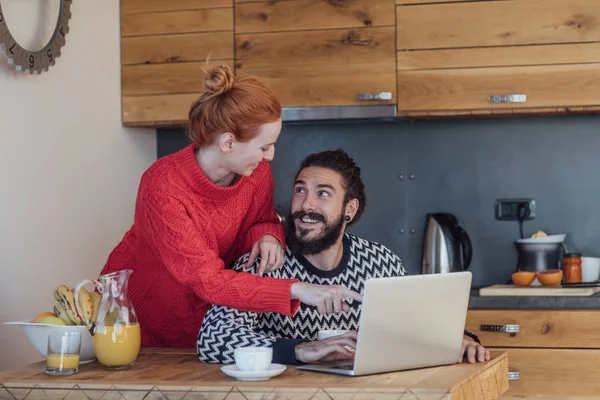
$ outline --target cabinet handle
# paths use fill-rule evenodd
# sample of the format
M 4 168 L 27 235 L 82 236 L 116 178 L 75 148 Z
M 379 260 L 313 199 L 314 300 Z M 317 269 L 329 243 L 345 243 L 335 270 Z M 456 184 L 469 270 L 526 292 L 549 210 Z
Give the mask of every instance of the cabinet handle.
M 489 97 L 488 99 L 489 103 L 525 103 L 527 100 L 527 96 L 524 94 L 514 94 L 512 95 L 494 95 Z
M 520 326 L 518 325 L 480 325 L 480 331 L 487 332 L 498 332 L 515 333 L 520 331 Z
M 368 92 L 366 93 L 360 93 L 356 95 L 356 99 L 359 100 L 365 100 L 369 101 L 376 100 L 392 100 L 392 93 L 390 92 Z
M 508 372 L 508 379 L 509 381 L 520 380 L 520 372 Z

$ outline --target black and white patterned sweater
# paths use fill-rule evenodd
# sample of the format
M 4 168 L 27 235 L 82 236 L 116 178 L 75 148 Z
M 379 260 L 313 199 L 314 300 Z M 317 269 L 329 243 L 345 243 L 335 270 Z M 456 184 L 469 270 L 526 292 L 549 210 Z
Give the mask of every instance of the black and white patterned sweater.
M 315 306 L 301 304 L 295 315 L 291 317 L 275 313 L 260 313 L 241 311 L 222 306 L 213 306 L 206 314 L 197 340 L 197 349 L 200 361 L 208 363 L 233 363 L 234 348 L 250 346 L 262 346 L 273 347 L 273 363 L 296 364 L 295 347 L 299 342 L 306 340 L 316 340 L 319 330 L 330 329 L 357 330 L 359 321 L 361 307 L 359 302 L 351 302 L 349 312 L 324 315 L 319 314 Z M 323 271 L 316 268 L 304 256 L 294 257 L 287 248 L 284 266 L 264 276 L 277 278 L 295 278 L 303 282 L 326 285 L 341 285 L 362 294 L 366 280 L 371 278 L 401 276 L 406 274 L 400 258 L 383 245 L 345 233 L 343 239 L 343 255 L 338 267 L 330 271 Z M 233 270 L 255 273 L 259 264 L 258 260 L 251 266 L 246 266 L 248 254 L 239 259 L 234 266 Z

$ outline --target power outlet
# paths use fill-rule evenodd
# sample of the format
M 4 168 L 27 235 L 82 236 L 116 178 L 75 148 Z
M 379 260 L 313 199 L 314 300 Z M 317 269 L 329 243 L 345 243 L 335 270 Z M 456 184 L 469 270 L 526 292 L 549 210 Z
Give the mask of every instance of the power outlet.
M 498 220 L 519 220 L 519 210 L 521 207 L 525 207 L 525 213 L 526 217 L 525 220 L 530 220 L 535 218 L 536 214 L 535 199 L 498 199 L 495 203 L 495 218 Z

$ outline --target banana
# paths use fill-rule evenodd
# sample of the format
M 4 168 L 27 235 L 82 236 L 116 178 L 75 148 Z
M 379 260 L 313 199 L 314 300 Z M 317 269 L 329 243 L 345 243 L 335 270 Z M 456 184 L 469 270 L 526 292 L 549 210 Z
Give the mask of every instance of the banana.
M 101 295 L 97 292 L 93 291 L 95 292 L 90 293 L 92 301 L 92 314 L 91 321 L 95 322 L 98 314 L 98 309 L 101 298 Z
M 74 295 L 72 289 L 65 285 L 60 285 L 56 287 L 54 293 L 54 297 L 64 308 L 70 320 L 76 325 L 81 325 L 83 324 L 81 320 L 78 316 L 75 308 L 74 299 Z
M 54 306 L 54 314 L 60 318 L 62 320 L 68 325 L 73 325 L 73 323 L 66 312 L 66 311 L 60 302 L 56 302 Z
M 82 287 L 79 292 L 79 301 L 82 313 L 81 317 L 85 320 L 90 321 L 92 320 L 93 308 L 93 302 L 92 297 L 86 289 Z

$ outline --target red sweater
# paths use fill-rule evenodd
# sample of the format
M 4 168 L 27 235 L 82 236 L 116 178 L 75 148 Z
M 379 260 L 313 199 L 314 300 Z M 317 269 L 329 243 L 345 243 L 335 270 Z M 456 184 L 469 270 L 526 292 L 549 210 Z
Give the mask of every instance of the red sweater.
M 269 232 L 284 243 L 283 230 L 273 208 L 274 182 L 268 162 L 263 160 L 250 177 L 241 177 L 233 186 L 220 187 L 207 178 L 197 163 L 193 144 L 176 153 L 159 159 L 142 176 L 137 198 L 133 225 L 110 255 L 102 274 L 124 269 L 133 269 L 129 283 L 129 293 L 142 330 L 142 345 L 150 346 L 194 347 L 202 320 L 211 303 L 238 309 L 257 312 L 275 312 L 292 316 L 299 305 L 298 301 L 290 299 L 291 285 L 297 280 L 265 278 L 225 269 L 240 256 L 249 251 L 258 239 Z

